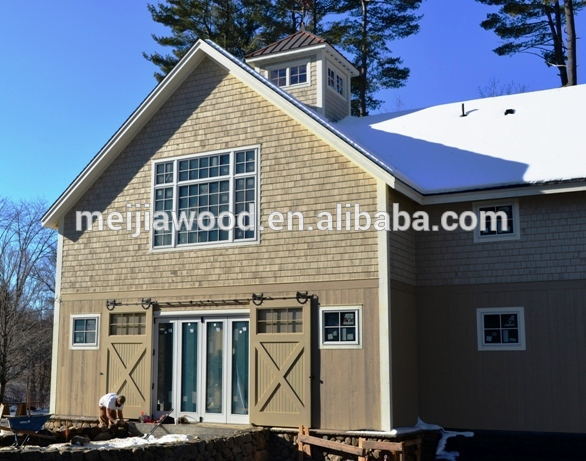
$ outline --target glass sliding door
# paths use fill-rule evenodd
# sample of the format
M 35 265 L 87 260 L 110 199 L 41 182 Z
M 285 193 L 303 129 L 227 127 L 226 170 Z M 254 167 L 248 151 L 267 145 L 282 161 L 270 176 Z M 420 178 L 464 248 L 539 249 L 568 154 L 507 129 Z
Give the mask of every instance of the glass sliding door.
M 181 322 L 181 329 L 181 399 L 180 412 L 198 413 L 198 375 L 199 377 L 198 366 L 199 361 L 198 356 L 200 348 L 198 342 L 198 322 Z
M 248 423 L 249 375 L 249 320 L 245 318 L 207 315 L 196 319 L 190 318 L 159 319 L 157 323 L 157 348 L 154 366 L 156 373 L 154 399 L 155 415 L 174 409 L 173 418 L 185 417 L 191 422 L 205 421 L 224 423 Z
M 170 322 L 162 322 L 158 324 L 158 344 L 157 367 L 157 382 L 156 405 L 155 412 L 158 413 L 173 410 L 174 366 L 174 347 L 175 343 L 174 338 L 174 323 Z
M 223 320 L 209 320 L 205 322 L 206 328 L 206 339 L 205 362 L 206 366 L 205 391 L 205 405 L 206 419 L 222 421 L 225 417 L 224 402 L 224 394 L 225 350 L 224 337 L 225 329 Z
M 248 320 L 233 320 L 230 322 L 231 328 L 231 379 L 230 394 L 231 399 L 230 419 L 234 421 L 243 419 L 247 421 L 248 416 L 249 366 L 249 324 Z

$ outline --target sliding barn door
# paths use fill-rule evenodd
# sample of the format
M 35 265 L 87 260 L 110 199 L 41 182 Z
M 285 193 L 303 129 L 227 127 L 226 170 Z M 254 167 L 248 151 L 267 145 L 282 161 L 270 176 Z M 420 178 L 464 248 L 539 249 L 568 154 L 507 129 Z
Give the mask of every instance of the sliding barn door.
M 114 392 L 125 396 L 124 417 L 138 418 L 141 412 L 151 414 L 151 388 L 152 384 L 151 373 L 152 331 L 152 308 L 146 311 L 142 309 L 126 312 L 119 307 L 105 316 L 104 335 L 103 334 L 105 351 L 102 367 L 103 385 L 103 393 Z
M 310 376 L 311 354 L 310 302 L 300 306 L 294 301 L 287 306 L 266 305 L 251 308 L 251 387 L 250 422 L 257 425 L 295 427 L 302 425 L 311 426 L 311 387 Z

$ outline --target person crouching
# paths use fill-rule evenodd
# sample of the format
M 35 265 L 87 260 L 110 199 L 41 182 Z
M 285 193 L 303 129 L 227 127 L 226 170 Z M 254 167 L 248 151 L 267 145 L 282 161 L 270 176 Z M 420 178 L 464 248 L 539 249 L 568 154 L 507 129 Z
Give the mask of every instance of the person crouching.
M 98 404 L 100 413 L 99 418 L 100 422 L 99 427 L 107 427 L 109 428 L 123 421 L 123 415 L 122 410 L 126 400 L 124 395 L 119 396 L 115 393 L 107 393 L 100 398 Z

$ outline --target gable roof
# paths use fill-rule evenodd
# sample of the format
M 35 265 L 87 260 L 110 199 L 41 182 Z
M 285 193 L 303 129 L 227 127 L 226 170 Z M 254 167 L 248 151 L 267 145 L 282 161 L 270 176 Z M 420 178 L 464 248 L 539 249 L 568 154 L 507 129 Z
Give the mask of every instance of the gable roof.
M 484 198 L 507 197 L 514 193 L 518 195 L 582 190 L 586 189 L 586 181 L 557 188 L 495 190 L 485 194 L 484 189 L 495 189 L 500 186 L 528 186 L 524 179 L 517 182 L 471 184 L 448 188 L 431 188 L 415 174 L 413 169 L 405 168 L 399 155 L 402 151 L 406 158 L 419 159 L 419 167 L 428 170 L 433 167 L 414 151 L 388 139 L 383 143 L 379 142 L 381 134 L 398 135 L 404 140 L 408 138 L 418 139 L 415 131 L 396 131 L 395 123 L 409 125 L 411 130 L 422 124 L 431 125 L 440 121 L 441 117 L 423 117 L 419 120 L 408 118 L 411 114 L 374 116 L 360 119 L 349 117 L 334 125 L 329 123 L 312 110 L 211 41 L 198 40 L 195 44 L 168 75 L 159 83 L 44 214 L 41 221 L 44 226 L 58 228 L 62 217 L 67 213 L 185 80 L 207 56 L 227 69 L 234 76 L 249 86 L 374 177 L 421 204 L 470 200 L 479 198 L 475 191 L 481 190 Z M 555 113 L 559 120 L 580 119 L 576 112 L 579 108 L 578 92 L 558 106 Z M 427 109 L 445 118 L 441 108 L 455 105 L 446 105 Z M 458 194 L 448 195 L 443 192 L 472 191 L 473 196 Z M 561 124 L 556 126 L 551 138 L 559 138 Z M 421 135 L 420 141 L 435 142 L 433 136 Z M 519 142 L 522 138 L 511 133 L 511 142 Z M 564 117 L 567 106 L 572 108 L 571 117 Z M 471 169 L 464 172 L 457 169 L 451 171 L 453 178 L 455 170 L 464 175 L 475 170 Z M 453 156 L 451 165 L 458 167 L 458 157 Z M 522 132 L 525 137 L 532 135 L 529 129 Z M 539 104 L 532 104 L 532 110 L 539 110 Z M 456 132 L 460 133 L 467 127 L 457 127 Z M 577 148 L 578 143 L 572 140 L 572 148 Z M 478 124 L 476 133 L 480 133 L 482 124 Z M 559 149 L 555 148 L 556 157 L 559 161 Z M 577 178 L 576 171 L 583 171 L 577 168 L 572 177 Z M 543 130 L 552 133 L 550 126 Z M 494 130 L 491 136 L 500 135 Z M 479 105 L 486 104 L 480 101 L 475 102 Z M 582 130 L 574 128 L 578 134 Z M 541 114 L 547 115 L 547 109 Z M 572 90 L 567 88 L 559 91 Z M 429 113 L 424 110 L 421 114 Z
M 300 122 L 316 135 L 340 152 L 366 171 L 393 187 L 403 187 L 397 184 L 390 168 L 323 119 L 315 112 L 273 84 L 246 64 L 236 58 L 210 40 L 198 40 L 167 76 L 163 79 L 145 99 L 44 214 L 41 221 L 44 226 L 58 229 L 60 220 L 74 205 L 146 124 L 156 112 L 169 98 L 206 56 L 228 69 L 231 74 L 251 87 L 282 110 Z M 407 186 L 405 193 L 414 192 Z
M 255 51 L 252 52 L 246 55 L 247 59 L 266 55 L 281 52 L 327 43 L 326 40 L 311 33 L 306 31 L 299 31 L 295 33 Z
M 586 85 L 575 86 L 440 105 L 424 109 L 400 113 L 376 115 L 362 118 L 348 117 L 334 125 L 392 169 L 396 176 L 406 178 L 422 194 L 435 194 L 465 190 L 558 182 L 586 178 L 586 154 L 578 136 L 583 132 L 582 102 L 586 101 Z M 467 115 L 462 117 L 462 104 Z

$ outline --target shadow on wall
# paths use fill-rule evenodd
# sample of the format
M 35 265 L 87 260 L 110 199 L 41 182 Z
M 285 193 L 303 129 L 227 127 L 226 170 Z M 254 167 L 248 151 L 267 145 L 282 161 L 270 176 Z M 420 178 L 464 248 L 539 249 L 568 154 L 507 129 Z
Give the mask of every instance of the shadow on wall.
M 110 211 L 127 212 L 126 202 L 113 206 L 113 202 L 142 170 L 146 169 L 146 183 L 150 185 L 151 177 L 150 160 L 184 125 L 208 98 L 214 90 L 228 74 L 227 70 L 209 61 L 200 64 L 205 74 L 203 79 L 198 78 L 201 73 L 194 71 L 137 134 L 66 216 L 64 233 L 67 238 L 75 242 L 83 235 L 84 231 L 76 231 L 75 212 L 78 210 L 104 213 Z M 151 199 L 150 186 L 141 191 L 145 196 L 139 198 L 131 197 L 141 203 L 150 203 Z M 237 112 L 246 108 L 234 108 L 234 119 L 238 119 L 241 115 Z M 197 125 L 190 128 L 197 135 L 199 130 Z M 201 141 L 206 142 L 203 136 Z

